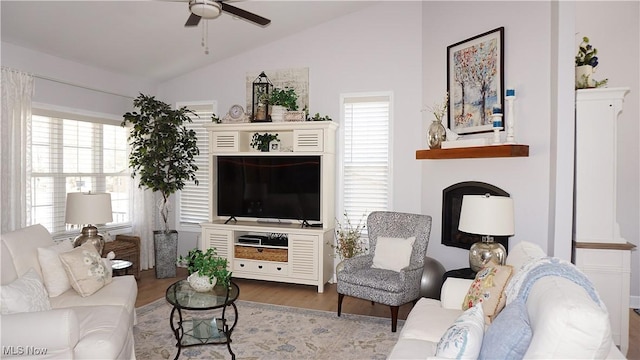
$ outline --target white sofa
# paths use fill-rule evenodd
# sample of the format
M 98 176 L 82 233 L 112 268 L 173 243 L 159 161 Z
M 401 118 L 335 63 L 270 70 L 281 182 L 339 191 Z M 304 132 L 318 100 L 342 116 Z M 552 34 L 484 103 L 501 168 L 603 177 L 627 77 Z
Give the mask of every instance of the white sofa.
M 529 334 L 524 346 L 517 344 L 522 333 L 517 327 L 519 322 L 505 315 L 502 321 L 497 321 L 507 308 L 506 306 L 489 325 L 485 323 L 480 340 L 481 353 L 460 358 L 473 358 L 580 359 L 625 359 L 613 342 L 607 309 L 593 300 L 593 292 L 589 293 L 584 287 L 564 276 L 544 275 L 532 283 L 526 301 L 520 301 L 521 313 L 528 315 L 528 324 L 523 325 Z M 439 353 L 438 343 L 452 325 L 460 323 L 463 302 L 473 280 L 448 278 L 443 285 L 440 300 L 421 298 L 410 312 L 388 359 L 427 359 L 450 358 Z M 532 266 L 549 259 L 537 245 L 522 241 L 512 249 L 507 258 L 507 264 L 513 267 L 513 273 L 502 295 L 516 297 L 508 289 L 523 278 Z M 472 341 L 465 338 L 463 346 L 473 347 Z M 522 347 L 519 354 L 515 355 L 517 346 Z M 492 336 L 487 335 L 493 325 Z M 489 346 L 490 336 L 494 341 Z M 518 271 L 524 271 L 518 278 Z
M 83 297 L 72 288 L 55 297 L 48 297 L 51 310 L 5 314 L 1 316 L 1 334 L 0 341 L 3 349 L 2 358 L 16 357 L 22 359 L 135 359 L 133 328 L 135 321 L 135 302 L 137 295 L 137 284 L 133 276 L 120 276 L 115 278 L 91 295 Z M 32 269 L 43 279 L 37 249 L 55 245 L 51 235 L 42 225 L 34 225 L 19 230 L 1 235 L 1 287 L 5 289 Z

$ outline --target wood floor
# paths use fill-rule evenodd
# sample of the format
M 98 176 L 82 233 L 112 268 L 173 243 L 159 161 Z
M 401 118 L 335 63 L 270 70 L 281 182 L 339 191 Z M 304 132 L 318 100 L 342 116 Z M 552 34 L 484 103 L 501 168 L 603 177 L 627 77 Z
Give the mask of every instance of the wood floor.
M 337 311 L 337 293 L 335 284 L 326 284 L 323 293 L 318 293 L 315 286 L 300 285 L 241 279 L 233 279 L 240 289 L 239 299 L 249 301 L 296 307 L 330 311 Z M 178 274 L 177 278 L 156 279 L 154 270 L 142 271 L 138 285 L 138 294 L 136 305 L 138 307 L 164 297 L 166 288 L 171 284 L 188 276 L 185 268 L 178 268 Z M 390 311 L 388 306 L 377 304 L 372 305 L 369 301 L 346 297 L 342 308 L 344 313 L 349 313 L 390 318 Z M 640 360 L 640 316 L 630 309 L 630 327 L 629 350 L 627 356 L 629 360 Z M 400 307 L 399 318 L 404 320 L 413 306 L 409 304 Z

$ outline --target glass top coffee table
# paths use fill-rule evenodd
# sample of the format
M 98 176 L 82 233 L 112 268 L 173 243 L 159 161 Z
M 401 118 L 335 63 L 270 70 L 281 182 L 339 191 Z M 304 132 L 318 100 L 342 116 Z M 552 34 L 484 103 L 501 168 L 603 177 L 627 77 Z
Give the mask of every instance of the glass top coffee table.
M 198 292 L 193 289 L 186 280 L 181 280 L 169 286 L 166 292 L 166 299 L 173 307 L 169 319 L 171 328 L 176 338 L 178 351 L 174 359 L 178 359 L 182 348 L 191 346 L 211 344 L 226 344 L 230 354 L 234 360 L 235 356 L 231 348 L 231 335 L 237 323 L 238 313 L 235 303 L 239 294 L 239 287 L 231 281 L 228 287 L 218 284 L 209 292 Z M 193 311 L 193 316 L 185 318 L 189 311 Z M 230 315 L 227 310 L 229 306 L 234 310 Z M 198 311 L 201 317 L 196 317 Z M 229 326 L 230 321 L 234 322 Z

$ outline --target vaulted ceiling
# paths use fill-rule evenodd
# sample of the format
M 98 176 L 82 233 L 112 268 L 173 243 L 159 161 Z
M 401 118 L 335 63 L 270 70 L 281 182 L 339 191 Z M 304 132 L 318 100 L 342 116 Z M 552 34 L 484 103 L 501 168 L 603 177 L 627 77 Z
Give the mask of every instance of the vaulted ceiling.
M 104 1 L 4 1 L 0 2 L 2 41 L 72 61 L 116 72 L 145 78 L 151 81 L 163 81 L 265 44 L 374 4 L 372 1 L 274 1 L 270 0 L 244 1 L 226 0 L 229 4 L 270 19 L 272 23 L 263 27 L 225 13 L 214 19 L 201 21 L 197 27 L 184 27 L 185 23 L 190 14 L 188 0 Z M 208 44 L 209 54 L 204 54 L 203 36 Z

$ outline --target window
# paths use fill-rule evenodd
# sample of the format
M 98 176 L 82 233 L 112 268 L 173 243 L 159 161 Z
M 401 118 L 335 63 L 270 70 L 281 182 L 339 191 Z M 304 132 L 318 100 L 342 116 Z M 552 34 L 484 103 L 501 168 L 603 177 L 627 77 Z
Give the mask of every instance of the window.
M 30 127 L 30 153 L 29 158 L 31 165 L 28 169 L 28 177 L 30 181 L 30 193 L 27 200 L 28 217 L 30 224 L 40 223 L 54 235 L 63 233 L 69 229 L 79 227 L 83 224 L 69 224 L 73 227 L 66 227 L 65 220 L 66 194 L 72 192 L 106 192 L 111 193 L 113 215 L 113 222 L 107 225 L 111 228 L 129 226 L 131 222 L 130 189 L 131 180 L 128 166 L 127 143 L 127 131 L 119 125 L 119 120 L 111 119 L 107 117 L 81 115 L 50 110 L 34 109 Z
M 351 222 L 355 227 L 359 220 L 373 211 L 390 209 L 390 131 L 391 109 L 391 93 L 383 94 L 350 94 L 341 96 L 343 111 L 341 166 L 341 186 L 340 193 L 342 208 L 341 216 L 346 213 Z
M 215 101 L 207 101 L 203 102 L 181 102 L 176 104 L 177 108 L 185 106 L 190 110 L 194 112 L 198 116 L 191 116 L 193 122 L 185 125 L 196 132 L 197 140 L 197 144 L 200 154 L 194 158 L 198 169 L 196 176 L 200 185 L 196 185 L 192 182 L 187 182 L 182 190 L 179 194 L 179 210 L 177 213 L 179 230 L 187 230 L 200 231 L 198 224 L 209 221 L 209 205 L 210 201 L 209 192 L 209 160 L 208 156 L 209 152 L 208 133 L 203 124 L 211 123 L 211 117 L 217 110 L 217 105 Z

